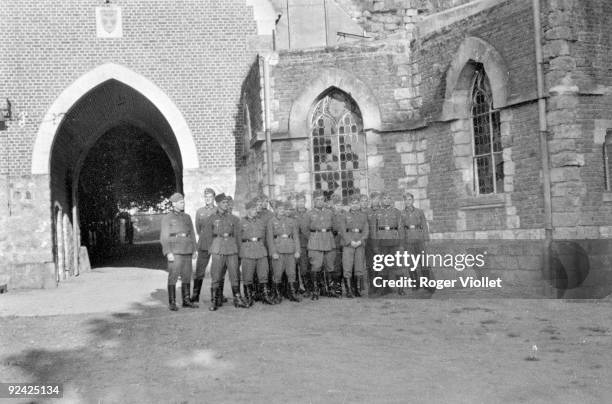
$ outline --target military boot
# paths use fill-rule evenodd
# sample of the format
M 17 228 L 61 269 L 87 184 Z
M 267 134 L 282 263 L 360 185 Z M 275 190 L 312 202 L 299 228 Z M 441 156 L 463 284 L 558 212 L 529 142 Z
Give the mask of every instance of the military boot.
M 417 290 L 421 288 L 420 287 L 418 281 L 418 274 L 416 270 L 410 270 L 409 273 L 409 277 L 413 282 L 413 289 Z
M 362 286 L 363 276 L 357 276 L 355 277 L 354 286 L 355 284 L 354 292 L 354 296 L 356 297 L 360 297 L 362 296 L 361 292 L 362 290 Z
M 288 297 L 290 301 L 296 302 L 300 302 L 302 300 L 301 299 L 297 293 L 297 282 L 293 283 L 292 281 L 290 284 L 289 282 L 289 297 Z
M 319 300 L 319 280 L 321 272 L 315 272 L 311 271 L 312 285 L 312 291 L 311 300 Z
M 240 286 L 232 286 L 233 302 L 235 308 L 247 308 L 249 307 L 245 301 L 243 299 L 240 293 Z
M 252 285 L 248 285 L 244 284 L 243 286 L 245 303 L 250 307 L 254 304 L 253 297 L 252 289 Z
M 346 293 L 346 297 L 348 298 L 352 298 L 354 297 L 351 290 L 350 279 L 344 278 L 344 285 Z
M 219 302 L 220 301 L 219 296 L 219 288 L 211 288 L 211 305 L 209 306 L 209 310 L 211 311 L 215 311 L 220 307 Z
M 193 303 L 197 303 L 199 300 L 201 289 L 203 283 L 203 279 L 194 279 L 193 293 L 191 296 L 190 301 Z
M 197 308 L 199 307 L 197 303 L 192 303 L 190 297 L 190 283 L 182 283 L 181 285 L 182 303 L 182 307 Z
M 264 304 L 268 304 L 272 305 L 276 303 L 274 299 L 272 299 L 270 295 L 270 291 L 269 287 L 267 283 L 263 283 L 259 286 L 261 286 L 263 292 L 262 293 L 261 300 Z
M 176 305 L 176 288 L 174 284 L 170 285 L 168 285 L 167 289 L 168 289 L 169 309 L 171 311 L 178 311 L 178 307 Z
M 280 304 L 282 302 L 283 296 L 282 290 L 283 286 L 282 283 L 274 283 L 274 292 L 273 290 L 274 295 L 274 299 L 276 304 Z

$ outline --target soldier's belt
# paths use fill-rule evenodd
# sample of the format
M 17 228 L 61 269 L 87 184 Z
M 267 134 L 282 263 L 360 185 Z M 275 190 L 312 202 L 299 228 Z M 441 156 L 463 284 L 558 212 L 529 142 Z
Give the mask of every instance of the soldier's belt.
M 286 239 L 293 238 L 291 235 L 287 234 L 279 234 L 281 235 L 276 235 L 275 234 L 274 239 L 282 238 Z
M 323 233 L 332 231 L 330 230 L 332 229 L 325 228 L 321 229 L 311 229 L 311 232 L 321 232 Z
M 168 235 L 170 236 L 168 237 L 189 237 L 190 235 L 190 233 L 172 233 Z
M 263 238 L 254 237 L 252 238 L 242 239 L 242 242 L 255 242 L 263 240 L 261 239 Z
M 347 232 L 357 233 L 361 233 L 362 232 L 361 229 L 355 228 L 353 229 L 346 229 Z
M 398 230 L 398 228 L 397 227 L 383 226 L 382 227 L 378 227 L 378 230 Z
M 405 228 L 410 229 L 420 229 L 418 230 L 422 229 L 422 226 L 420 225 L 407 225 L 409 226 L 405 226 Z
M 231 237 L 234 235 L 231 233 L 224 233 L 223 234 L 219 234 L 215 235 L 215 237 L 219 237 L 226 238 Z

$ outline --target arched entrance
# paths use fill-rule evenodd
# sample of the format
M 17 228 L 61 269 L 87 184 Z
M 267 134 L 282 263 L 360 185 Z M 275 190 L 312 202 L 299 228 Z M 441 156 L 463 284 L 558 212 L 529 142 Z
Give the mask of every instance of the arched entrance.
M 89 189 L 84 189 L 81 177 L 87 161 L 92 162 L 92 154 L 100 153 L 100 142 L 111 145 L 121 139 L 127 147 L 114 150 L 122 154 L 118 159 L 128 163 L 132 160 L 138 160 L 142 163 L 132 169 L 137 171 L 136 179 L 159 175 L 158 160 L 148 162 L 141 156 L 129 155 L 129 150 L 151 150 L 157 148 L 156 159 L 160 158 L 160 150 L 167 160 L 173 190 L 182 191 L 183 170 L 198 168 L 197 155 L 193 138 L 181 113 L 164 92 L 151 82 L 130 70 L 114 64 L 107 64 L 93 70 L 83 76 L 64 91 L 51 107 L 43 120 L 36 140 L 32 165 L 32 174 L 49 174 L 51 203 L 53 251 L 60 279 L 64 273 L 78 273 L 79 250 L 83 236 L 79 223 L 81 204 L 80 199 L 87 195 L 90 202 L 94 197 L 107 198 L 102 189 L 92 189 L 90 180 Z M 121 171 L 119 167 L 109 159 L 110 171 Z M 89 229 L 85 239 L 91 243 Z M 107 136 L 114 136 L 115 140 L 108 140 Z M 87 208 L 92 209 L 91 202 Z

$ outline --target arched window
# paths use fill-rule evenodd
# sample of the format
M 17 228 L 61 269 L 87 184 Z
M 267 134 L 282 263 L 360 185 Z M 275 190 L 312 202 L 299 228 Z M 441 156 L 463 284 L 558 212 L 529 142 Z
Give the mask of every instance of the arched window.
M 478 64 L 475 70 L 471 101 L 471 115 L 473 138 L 474 190 L 476 194 L 503 193 L 504 176 L 500 124 L 500 112 L 493 109 L 492 96 L 489 82 L 482 65 Z
M 604 146 L 604 173 L 605 177 L 606 191 L 612 191 L 612 160 L 612 130 L 608 129 L 605 137 Z
M 352 194 L 367 193 L 366 148 L 361 112 L 355 102 L 345 93 L 337 89 L 332 89 L 322 95 L 313 108 L 310 121 L 312 152 L 313 182 L 314 189 L 321 189 L 328 199 L 334 194 L 341 196 L 345 204 Z

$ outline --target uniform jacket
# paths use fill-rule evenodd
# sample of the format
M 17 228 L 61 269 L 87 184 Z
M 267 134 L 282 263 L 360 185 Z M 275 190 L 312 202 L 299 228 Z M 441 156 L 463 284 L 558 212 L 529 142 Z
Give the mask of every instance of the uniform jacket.
M 370 239 L 376 239 L 377 235 L 376 228 L 376 216 L 379 209 L 380 208 L 368 208 L 365 212 L 366 214 L 369 226 L 369 235 Z
M 429 231 L 427 222 L 423 210 L 414 207 L 410 207 L 402 211 L 402 222 L 404 226 L 404 236 L 407 242 L 414 241 L 429 241 Z
M 340 232 L 342 236 L 343 245 L 350 246 L 350 241 L 360 241 L 365 242 L 369 236 L 369 225 L 366 213 L 360 210 L 346 212 L 340 226 Z
M 202 229 L 203 237 L 209 237 L 213 240 L 209 248 L 209 252 L 214 254 L 227 255 L 238 254 L 241 241 L 241 236 L 240 232 L 239 219 L 235 216 L 228 212 L 224 213 L 217 211 L 206 219 Z
M 314 208 L 305 214 L 304 214 L 301 226 L 302 232 L 305 234 L 309 234 L 308 247 L 309 250 L 328 251 L 335 249 L 335 246 L 333 234 L 333 215 L 330 210 L 323 208 L 320 209 Z
M 376 219 L 375 229 L 376 233 L 376 239 L 380 240 L 380 245 L 392 245 L 399 244 L 403 238 L 403 228 L 401 218 L 401 212 L 394 207 L 389 207 L 387 208 L 382 208 L 376 211 L 375 219 Z
M 263 221 L 264 225 L 266 225 L 269 219 L 273 217 L 274 217 L 274 215 L 271 211 L 266 208 L 264 208 L 258 213 L 258 217 L 260 217 Z
M 286 217 L 275 216 L 268 221 L 267 228 L 267 232 L 269 252 L 270 255 L 277 254 L 292 254 L 300 251 L 300 231 L 299 233 L 297 222 L 294 218 L 286 216 Z
M 240 219 L 240 226 L 241 242 L 240 253 L 240 257 L 245 258 L 258 259 L 267 256 L 267 250 L 265 246 L 266 226 L 262 217 L 256 216 L 255 218 L 251 219 L 247 217 Z
M 299 232 L 300 236 L 299 235 L 300 244 L 301 248 L 306 248 L 308 244 L 309 236 L 309 232 L 306 233 L 302 231 L 301 224 L 304 219 L 304 217 L 308 211 L 305 207 L 303 210 L 296 209 L 295 212 L 295 218 L 299 228 Z
M 196 248 L 195 233 L 193 223 L 190 216 L 183 212 L 177 212 L 173 211 L 163 216 L 161 223 L 160 242 L 162 246 L 162 251 L 165 256 L 169 253 L 178 254 L 192 254 Z
M 345 216 L 347 212 L 343 208 L 336 209 L 332 209 L 333 217 L 333 225 L 335 236 L 335 243 L 337 248 L 341 248 L 344 244 L 342 238 L 342 225 Z
M 211 215 L 217 212 L 217 208 L 213 205 L 212 205 L 199 208 L 196 213 L 196 218 L 195 223 L 196 231 L 198 235 L 198 249 L 200 250 L 207 251 L 209 248 L 213 238 L 203 237 L 202 229 L 204 225 L 206 219 Z

